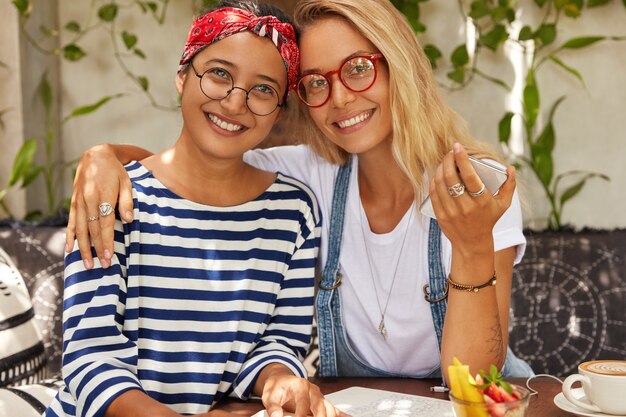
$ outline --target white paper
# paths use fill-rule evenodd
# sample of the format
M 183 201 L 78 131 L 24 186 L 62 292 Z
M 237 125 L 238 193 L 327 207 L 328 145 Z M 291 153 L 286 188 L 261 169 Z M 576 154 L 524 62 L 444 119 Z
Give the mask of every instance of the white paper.
M 449 401 L 419 396 L 361 387 L 352 387 L 324 396 L 339 409 L 353 417 L 454 417 L 452 406 Z M 268 417 L 266 411 L 260 411 L 251 417 Z M 285 416 L 292 416 L 286 412 Z

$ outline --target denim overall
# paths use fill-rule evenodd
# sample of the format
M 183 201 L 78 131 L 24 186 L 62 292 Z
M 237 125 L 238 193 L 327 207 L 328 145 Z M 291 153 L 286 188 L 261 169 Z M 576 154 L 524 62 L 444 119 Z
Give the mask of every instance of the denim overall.
M 441 377 L 440 367 L 428 375 L 409 375 L 392 373 L 372 367 L 357 355 L 348 343 L 346 333 L 343 325 L 339 292 L 342 276 L 339 270 L 339 262 L 346 202 L 352 165 L 351 161 L 339 168 L 335 181 L 328 240 L 328 256 L 323 271 L 316 302 L 320 357 L 320 363 L 316 374 L 321 377 L 341 376 L 346 377 L 387 377 L 428 378 Z M 441 259 L 441 231 L 436 220 L 432 219 L 429 226 L 429 248 L 428 252 L 429 284 L 424 289 L 426 299 L 430 302 L 432 317 L 439 348 L 441 346 L 443 325 L 447 307 L 446 276 Z M 533 372 L 528 364 L 514 355 L 508 347 L 506 360 L 502 372 L 505 377 L 519 377 L 532 376 Z

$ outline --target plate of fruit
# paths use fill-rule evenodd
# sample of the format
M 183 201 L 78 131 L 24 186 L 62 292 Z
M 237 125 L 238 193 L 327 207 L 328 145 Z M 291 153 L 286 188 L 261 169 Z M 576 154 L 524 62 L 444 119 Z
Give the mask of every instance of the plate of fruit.
M 461 363 L 458 359 L 454 357 L 453 364 L 448 367 L 448 374 L 451 388 L 450 397 L 456 417 L 525 417 L 528 407 L 530 393 L 528 389 L 514 384 L 510 384 L 505 381 L 496 366 L 492 365 L 488 372 L 481 370 L 474 378 L 469 371 L 469 366 Z

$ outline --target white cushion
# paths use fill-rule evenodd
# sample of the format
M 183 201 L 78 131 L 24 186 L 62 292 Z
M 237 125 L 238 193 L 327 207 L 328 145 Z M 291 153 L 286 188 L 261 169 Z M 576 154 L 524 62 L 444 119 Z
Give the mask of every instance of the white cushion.
M 34 312 L 29 294 L 21 275 L 7 254 L 0 247 L 0 387 L 10 385 L 17 385 L 35 382 L 44 378 L 46 359 L 42 336 L 34 320 Z
M 59 377 L 40 382 L 39 384 L 25 385 L 18 387 L 0 388 L 0 417 L 39 417 L 50 404 L 63 384 Z

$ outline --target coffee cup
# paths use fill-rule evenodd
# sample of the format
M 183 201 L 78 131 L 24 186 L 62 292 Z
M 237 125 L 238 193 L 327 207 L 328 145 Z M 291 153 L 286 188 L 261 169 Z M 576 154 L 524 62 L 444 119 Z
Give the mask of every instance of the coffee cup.
M 590 411 L 622 416 L 626 415 L 626 360 L 597 360 L 581 363 L 578 367 L 578 374 L 574 374 L 567 377 L 564 382 L 562 388 L 564 396 L 574 405 L 580 408 Z M 582 401 L 574 396 L 572 390 L 572 385 L 580 380 L 582 387 L 587 401 Z

